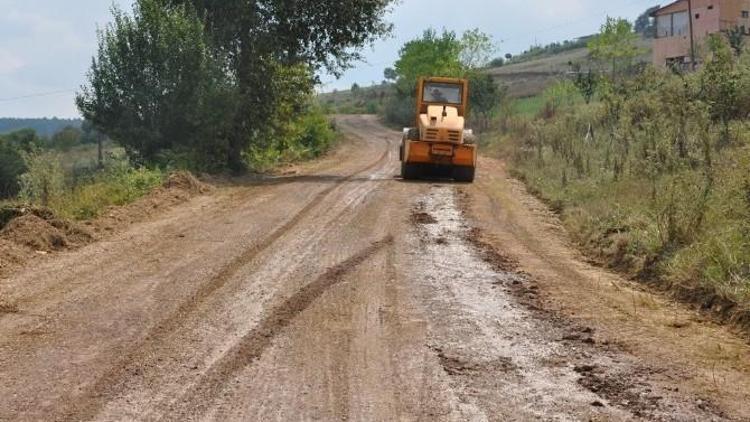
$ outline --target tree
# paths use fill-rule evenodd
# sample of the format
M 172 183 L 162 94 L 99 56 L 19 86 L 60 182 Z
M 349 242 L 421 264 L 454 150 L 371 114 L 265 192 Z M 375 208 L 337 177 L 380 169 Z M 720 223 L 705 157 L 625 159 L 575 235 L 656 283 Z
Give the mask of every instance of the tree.
M 353 83 L 350 90 L 352 94 L 356 96 L 360 91 L 360 86 L 356 82 L 354 83 Z
M 642 53 L 641 49 L 637 46 L 638 35 L 633 32 L 633 28 L 630 22 L 624 19 L 607 17 L 606 22 L 602 26 L 599 34 L 588 43 L 588 48 L 592 57 L 604 64 L 611 67 L 612 78 L 614 79 L 629 68 L 636 57 Z
M 657 29 L 655 19 L 652 17 L 653 13 L 660 9 L 660 6 L 657 5 L 649 8 L 640 15 L 636 20 L 634 26 L 634 31 L 639 34 L 640 34 L 645 38 L 655 38 L 657 34 Z
M 395 70 L 399 78 L 398 82 L 399 88 L 411 93 L 419 77 L 430 76 L 457 77 L 462 76 L 464 72 L 464 67 L 460 57 L 463 47 L 455 32 L 444 30 L 441 35 L 431 28 L 424 32 L 422 37 L 408 42 L 400 49 L 399 58 L 395 64 Z
M 500 67 L 504 66 L 506 61 L 503 57 L 497 57 L 490 61 L 489 66 L 493 68 Z
M 722 147 L 731 144 L 730 123 L 734 120 L 746 116 L 749 104 L 748 91 L 750 91 L 750 71 L 745 67 L 737 66 L 731 47 L 722 35 L 712 34 L 707 41 L 711 54 L 700 75 L 700 95 L 703 101 L 708 105 L 710 114 L 713 121 L 721 124 L 721 137 L 718 146 Z
M 583 98 L 586 104 L 590 104 L 596 92 L 599 82 L 599 76 L 592 68 L 584 71 L 579 63 L 574 63 L 570 65 L 574 74 L 573 83 Z
M 740 56 L 744 50 L 745 42 L 745 27 L 735 26 L 726 31 L 726 35 L 729 45 L 732 49 L 736 56 Z
M 215 55 L 227 58 L 224 69 L 228 71 L 236 85 L 238 104 L 229 115 L 232 123 L 229 139 L 228 165 L 236 170 L 243 169 L 242 154 L 252 143 L 260 141 L 267 121 L 273 116 L 279 104 L 279 93 L 273 87 L 284 83 L 273 80 L 289 66 L 307 66 L 309 76 L 323 68 L 338 76 L 355 59 L 360 57 L 359 48 L 389 31 L 390 27 L 384 19 L 392 0 L 227 0 L 223 1 L 189 0 L 159 0 L 167 6 L 192 5 L 203 23 Z
M 384 77 L 386 81 L 393 81 L 397 80 L 398 76 L 397 72 L 393 69 L 393 68 L 389 67 L 384 70 Z
M 135 161 L 154 161 L 163 151 L 173 149 L 200 150 L 203 154 L 195 154 L 206 160 L 228 149 L 219 142 L 223 126 L 223 113 L 228 113 L 234 108 L 229 79 L 221 72 L 221 65 L 207 46 L 202 23 L 191 7 L 164 8 L 158 0 L 138 0 L 134 6 L 132 18 L 115 7 L 113 11 L 114 21 L 99 33 L 99 50 L 88 75 L 88 83 L 77 97 L 77 105 L 86 119 L 123 145 Z
M 71 126 L 67 126 L 55 134 L 53 136 L 51 140 L 53 147 L 66 151 L 81 143 L 82 137 L 82 131 L 79 129 Z
M 472 72 L 469 77 L 470 88 L 469 89 L 469 102 L 474 118 L 477 123 L 477 130 L 483 130 L 487 129 L 491 118 L 500 106 L 507 93 L 507 87 L 498 85 L 490 75 L 480 72 Z
M 37 136 L 35 131 L 30 129 L 23 130 L 0 136 L 0 198 L 10 198 L 16 196 L 20 190 L 19 177 L 27 171 L 26 163 L 23 158 L 24 153 L 29 153 L 37 149 L 41 142 Z
M 463 33 L 460 43 L 461 43 L 460 61 L 466 69 L 477 69 L 486 67 L 497 49 L 492 39 L 492 37 L 482 32 L 478 29 L 472 29 Z

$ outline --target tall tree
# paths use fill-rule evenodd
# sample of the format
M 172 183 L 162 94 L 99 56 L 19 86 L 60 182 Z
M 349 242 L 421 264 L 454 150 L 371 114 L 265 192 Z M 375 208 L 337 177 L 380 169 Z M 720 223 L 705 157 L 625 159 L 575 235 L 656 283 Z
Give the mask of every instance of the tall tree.
M 470 69 L 477 69 L 486 67 L 492 58 L 493 54 L 497 51 L 497 47 L 493 41 L 491 36 L 482 32 L 478 29 L 474 29 L 464 32 L 461 38 L 461 48 L 460 59 L 464 67 Z
M 660 9 L 659 5 L 650 7 L 640 15 L 636 20 L 634 24 L 634 31 L 639 34 L 640 34 L 645 38 L 655 38 L 657 34 L 657 29 L 655 20 L 652 16 L 654 12 Z
M 233 123 L 229 138 L 228 164 L 237 171 L 243 167 L 242 152 L 261 134 L 267 121 L 272 117 L 280 99 L 273 87 L 277 84 L 274 80 L 284 67 L 304 65 L 309 67 L 311 73 L 322 68 L 339 75 L 354 59 L 359 58 L 358 48 L 386 33 L 391 27 L 384 21 L 391 0 L 160 0 L 167 6 L 191 5 L 201 17 L 214 50 L 226 59 L 226 67 L 236 82 L 239 103 L 233 114 Z
M 588 48 L 592 57 L 593 58 L 606 66 L 610 66 L 613 79 L 623 72 L 627 71 L 636 57 L 643 53 L 637 44 L 639 36 L 633 31 L 633 27 L 631 23 L 625 19 L 607 17 L 606 21 L 602 26 L 599 34 L 588 43 Z
M 88 75 L 88 83 L 77 97 L 77 104 L 83 115 L 99 129 L 123 145 L 133 159 L 146 161 L 153 160 L 164 151 L 173 149 L 200 150 L 210 155 L 228 149 L 217 142 L 223 125 L 222 114 L 232 109 L 230 83 L 207 45 L 202 24 L 192 8 L 183 6 L 167 9 L 157 0 L 137 0 L 131 17 L 119 9 L 113 8 L 114 21 L 99 33 L 99 50 Z

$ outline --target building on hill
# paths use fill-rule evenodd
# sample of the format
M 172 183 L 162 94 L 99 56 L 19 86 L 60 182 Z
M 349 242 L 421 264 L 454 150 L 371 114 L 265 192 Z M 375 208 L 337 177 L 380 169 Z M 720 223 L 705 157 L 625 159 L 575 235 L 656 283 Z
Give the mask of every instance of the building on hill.
M 691 23 L 692 25 L 693 41 L 696 47 L 700 46 L 710 34 L 729 30 L 737 27 L 742 28 L 745 33 L 750 35 L 750 0 L 678 0 L 655 11 L 652 16 L 656 19 L 657 31 L 657 37 L 653 45 L 653 62 L 656 67 L 668 67 L 672 66 L 689 67 L 691 63 Z

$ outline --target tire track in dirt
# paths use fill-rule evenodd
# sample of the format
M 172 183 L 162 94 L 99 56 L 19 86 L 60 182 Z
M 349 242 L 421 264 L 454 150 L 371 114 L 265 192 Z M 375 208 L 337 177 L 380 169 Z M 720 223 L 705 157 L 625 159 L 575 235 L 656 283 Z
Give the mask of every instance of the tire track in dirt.
M 339 264 L 329 269 L 313 282 L 305 286 L 272 310 L 258 323 L 257 327 L 247 334 L 203 375 L 201 381 L 181 398 L 182 405 L 178 420 L 193 419 L 203 413 L 211 403 L 205 399 L 218 397 L 228 381 L 232 379 L 233 375 L 255 362 L 272 343 L 274 338 L 286 328 L 295 318 L 309 307 L 328 290 L 343 281 L 345 277 L 375 254 L 392 245 L 395 239 L 389 235 Z
M 342 186 L 354 180 L 359 175 L 385 164 L 390 156 L 391 142 L 387 142 L 385 149 L 379 158 L 366 166 L 345 175 L 331 186 L 318 193 L 307 205 L 280 227 L 276 229 L 261 241 L 251 247 L 235 258 L 181 304 L 179 308 L 169 314 L 150 331 L 143 341 L 132 346 L 132 351 L 112 366 L 113 370 L 105 374 L 90 386 L 85 388 L 85 392 L 76 394 L 77 400 L 69 396 L 65 401 L 66 409 L 62 411 L 62 419 L 90 420 L 98 414 L 109 399 L 115 395 L 119 386 L 124 385 L 124 380 L 130 375 L 133 364 L 150 351 L 154 345 L 174 332 L 182 326 L 187 316 L 193 313 L 216 292 L 228 284 L 233 276 L 274 243 L 297 226 L 319 205 L 332 193 Z M 301 177 L 294 177 L 296 182 Z

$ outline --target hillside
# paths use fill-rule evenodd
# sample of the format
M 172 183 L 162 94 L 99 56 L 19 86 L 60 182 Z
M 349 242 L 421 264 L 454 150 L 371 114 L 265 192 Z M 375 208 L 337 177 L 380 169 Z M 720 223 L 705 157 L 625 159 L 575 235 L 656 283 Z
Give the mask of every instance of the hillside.
M 53 118 L 31 119 L 9 118 L 0 118 L 0 134 L 7 133 L 23 129 L 34 129 L 40 137 L 50 137 L 65 127 L 70 126 L 80 128 L 82 121 L 81 119 L 63 119 Z
M 587 48 L 580 48 L 555 54 L 551 54 L 531 60 L 489 69 L 489 73 L 499 82 L 508 86 L 510 95 L 517 98 L 533 96 L 539 94 L 548 86 L 570 70 L 570 63 L 581 63 L 585 66 L 590 63 Z M 639 42 L 645 53 L 638 59 L 643 62 L 651 62 L 652 40 L 644 39 Z

